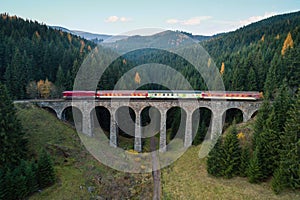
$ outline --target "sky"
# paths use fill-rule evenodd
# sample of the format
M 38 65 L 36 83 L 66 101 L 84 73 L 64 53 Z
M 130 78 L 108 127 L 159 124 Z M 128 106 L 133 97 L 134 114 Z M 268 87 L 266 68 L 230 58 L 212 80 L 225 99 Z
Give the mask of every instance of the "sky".
M 8 13 L 11 15 L 16 15 L 25 19 L 30 19 L 45 24 L 65 27 L 71 30 L 78 30 L 96 33 L 117 35 L 143 28 L 157 28 L 169 30 L 179 30 L 201 35 L 212 35 L 218 33 L 231 31 L 251 23 L 274 15 L 292 12 L 300 10 L 300 0 L 196 0 L 94 0 L 0 0 L 0 13 Z

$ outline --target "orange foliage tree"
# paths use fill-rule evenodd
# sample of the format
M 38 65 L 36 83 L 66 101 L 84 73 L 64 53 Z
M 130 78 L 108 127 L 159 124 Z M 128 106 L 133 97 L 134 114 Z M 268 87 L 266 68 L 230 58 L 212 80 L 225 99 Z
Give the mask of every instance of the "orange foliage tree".
M 287 51 L 288 48 L 293 48 L 294 44 L 291 33 L 289 32 L 286 38 L 282 47 L 281 53 L 283 57 L 284 56 L 286 51 Z
M 225 65 L 223 61 L 222 63 L 220 71 L 220 74 L 223 75 L 225 71 Z
M 53 83 L 47 79 L 45 81 L 43 80 L 38 81 L 37 84 L 37 89 L 39 94 L 41 98 L 46 98 L 44 99 L 50 98 L 48 97 L 52 94 L 50 93 L 55 91 L 55 87 Z
M 138 72 L 136 72 L 135 77 L 135 83 L 140 84 L 141 79 Z

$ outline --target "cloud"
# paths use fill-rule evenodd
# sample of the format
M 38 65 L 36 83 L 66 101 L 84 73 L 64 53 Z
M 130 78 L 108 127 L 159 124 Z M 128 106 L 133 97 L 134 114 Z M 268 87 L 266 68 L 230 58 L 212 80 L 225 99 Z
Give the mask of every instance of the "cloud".
M 244 26 L 252 23 L 255 22 L 271 17 L 275 15 L 277 15 L 277 13 L 275 12 L 264 12 L 266 13 L 262 16 L 252 16 L 247 19 L 243 20 L 241 20 L 239 21 L 239 25 Z
M 199 25 L 201 22 L 212 18 L 211 16 L 196 16 L 198 17 L 193 17 L 189 19 L 185 20 L 174 19 L 170 19 L 166 20 L 166 23 L 171 24 L 178 24 L 190 26 Z
M 109 17 L 104 21 L 108 23 L 123 22 L 127 22 L 132 20 L 130 18 L 122 17 L 115 16 L 111 16 Z

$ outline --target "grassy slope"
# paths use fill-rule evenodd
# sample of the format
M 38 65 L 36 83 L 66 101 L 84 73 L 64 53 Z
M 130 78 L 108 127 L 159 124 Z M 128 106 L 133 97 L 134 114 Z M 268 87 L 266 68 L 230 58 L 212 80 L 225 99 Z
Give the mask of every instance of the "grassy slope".
M 46 189 L 39 193 L 34 194 L 30 199 L 93 199 L 97 197 L 102 197 L 106 199 L 140 199 L 151 199 L 152 191 L 152 179 L 150 174 L 143 175 L 123 173 L 113 170 L 101 164 L 90 155 L 81 143 L 77 133 L 69 125 L 62 123 L 53 115 L 43 110 L 30 105 L 17 105 L 18 116 L 22 123 L 24 129 L 29 140 L 29 148 L 32 156 L 36 156 L 40 148 L 45 147 L 51 154 L 54 160 L 56 173 L 58 177 L 56 184 Z
M 18 115 L 29 138 L 29 147 L 34 156 L 41 147 L 46 147 L 51 153 L 54 158 L 55 164 L 55 169 L 59 179 L 55 185 L 44 190 L 40 193 L 34 195 L 29 199 L 93 199 L 98 196 L 110 199 L 151 199 L 152 194 L 152 182 L 150 174 L 141 175 L 131 174 L 118 172 L 102 165 L 93 158 L 89 154 L 81 144 L 77 134 L 71 127 L 57 120 L 54 116 L 43 110 L 29 105 L 23 107 L 18 106 Z M 183 156 L 170 166 L 162 170 L 162 182 L 164 199 L 300 199 L 300 193 L 286 192 L 278 196 L 273 194 L 268 183 L 258 184 L 249 184 L 246 178 L 235 178 L 231 179 L 215 178 L 208 175 L 206 169 L 205 160 L 197 158 L 200 146 L 190 148 Z M 243 127 L 243 131 L 246 135 L 251 127 Z M 94 192 L 88 192 L 88 187 L 92 188 Z
M 217 178 L 208 175 L 206 169 L 206 159 L 199 159 L 198 155 L 201 145 L 189 148 L 187 152 L 168 168 L 162 170 L 163 190 L 164 199 L 234 199 L 238 200 L 243 199 L 255 199 L 259 200 L 264 199 L 280 199 L 293 200 L 300 199 L 300 192 L 286 191 L 279 195 L 275 195 L 272 191 L 269 183 L 251 184 L 247 181 L 247 178 L 236 177 L 231 179 Z M 252 127 L 254 121 L 253 120 L 248 123 L 243 123 L 238 125 L 238 130 L 244 133 L 245 137 L 245 142 L 249 141 L 251 137 Z

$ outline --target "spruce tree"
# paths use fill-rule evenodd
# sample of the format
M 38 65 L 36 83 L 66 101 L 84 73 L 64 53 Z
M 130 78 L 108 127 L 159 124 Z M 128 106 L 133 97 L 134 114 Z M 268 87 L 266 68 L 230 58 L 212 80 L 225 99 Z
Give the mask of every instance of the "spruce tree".
M 44 150 L 40 153 L 37 165 L 37 175 L 39 186 L 42 188 L 49 186 L 55 182 L 55 174 L 52 161 L 49 153 L 45 150 Z
M 23 175 L 22 170 L 23 170 L 22 167 L 24 166 L 20 165 L 14 169 L 12 173 L 13 181 L 14 195 L 14 199 L 23 199 L 27 196 L 28 192 L 27 193 L 26 177 Z
M 237 132 L 235 123 L 235 119 L 234 122 L 232 126 L 230 127 L 229 131 L 225 137 L 223 145 L 223 157 L 222 155 L 224 166 L 221 174 L 227 178 L 230 178 L 239 173 L 239 168 L 241 161 L 240 162 L 241 150 L 239 145 L 239 141 L 237 137 Z
M 298 189 L 300 188 L 300 130 L 300 123 L 299 125 L 300 119 L 300 94 L 298 94 L 295 103 L 291 107 L 288 113 L 287 118 L 285 125 L 283 134 L 281 136 L 282 145 L 282 149 L 280 152 L 280 162 L 279 166 L 276 171 L 276 172 L 272 181 L 272 187 L 275 193 L 279 193 L 283 188 L 287 188 Z
M 287 180 L 283 180 L 287 177 L 284 177 L 283 172 L 283 170 L 280 166 L 279 169 L 278 167 L 274 173 L 271 183 L 272 190 L 273 190 L 275 194 L 279 194 L 282 191 Z
M 7 88 L 0 83 L 0 124 L 1 122 L 0 131 L 0 168 L 5 166 L 12 165 L 17 165 L 22 158 L 24 158 L 26 152 L 25 151 L 26 141 L 24 138 L 24 133 L 22 132 L 22 128 L 20 123 L 16 116 L 15 109 L 13 104 L 8 94 Z
M 24 171 L 24 176 L 26 177 L 26 181 L 27 193 L 28 195 L 33 193 L 37 191 L 38 189 L 38 185 L 36 173 L 37 173 L 36 169 L 36 165 L 35 162 L 26 162 L 26 165 Z
M 257 141 L 261 134 L 264 129 L 266 123 L 266 119 L 267 119 L 270 113 L 271 109 L 271 107 L 269 101 L 265 100 L 262 105 L 258 111 L 258 112 L 255 124 L 254 123 L 254 127 L 253 142 L 252 140 L 253 145 L 253 149 L 255 149 Z
M 219 137 L 215 145 L 211 151 L 209 152 L 207 160 L 207 172 L 212 175 L 217 177 L 222 175 L 222 172 L 224 167 L 223 158 L 222 159 L 223 155 L 222 142 L 222 137 Z
M 241 163 L 239 169 L 239 175 L 243 177 L 246 177 L 247 176 L 248 166 L 249 168 L 250 154 L 250 150 L 249 146 L 247 146 L 242 148 L 241 157 Z
M 249 162 L 249 164 L 247 172 L 248 179 L 250 183 L 256 183 L 260 182 L 263 178 L 263 175 L 261 169 L 261 164 L 262 164 L 260 160 L 259 150 L 257 146 Z
M 261 134 L 261 140 L 265 142 L 261 147 L 261 152 L 264 156 L 262 158 L 262 164 L 263 164 L 262 168 L 264 175 L 266 178 L 274 173 L 275 169 L 278 167 L 280 158 L 279 156 L 279 152 L 282 147 L 282 142 L 280 136 L 283 134 L 285 121 L 286 121 L 287 112 L 290 106 L 290 99 L 286 83 L 285 84 L 285 80 L 282 86 L 281 86 L 272 106 L 272 110 L 269 116 L 266 121 L 266 125 L 264 128 L 264 134 Z

